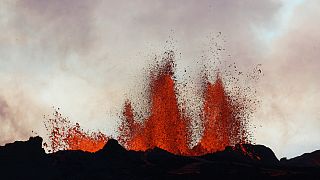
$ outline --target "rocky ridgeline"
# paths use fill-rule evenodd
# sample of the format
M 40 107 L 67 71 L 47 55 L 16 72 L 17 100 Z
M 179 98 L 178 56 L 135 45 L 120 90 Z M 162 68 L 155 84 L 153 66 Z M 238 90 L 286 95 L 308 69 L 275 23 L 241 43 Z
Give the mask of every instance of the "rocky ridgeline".
M 42 137 L 31 137 L 27 142 L 17 141 L 0 147 L 0 168 L 1 176 L 5 179 L 218 179 L 222 178 L 227 179 L 320 179 L 320 151 L 306 154 L 289 160 L 285 159 L 278 160 L 271 149 L 262 145 L 241 144 L 231 147 L 226 147 L 224 151 L 214 153 L 196 157 L 177 156 L 159 148 L 151 149 L 145 152 L 139 151 L 128 151 L 119 145 L 117 141 L 112 139 L 108 141 L 104 148 L 94 153 L 79 151 L 60 151 L 47 155 L 42 147 Z

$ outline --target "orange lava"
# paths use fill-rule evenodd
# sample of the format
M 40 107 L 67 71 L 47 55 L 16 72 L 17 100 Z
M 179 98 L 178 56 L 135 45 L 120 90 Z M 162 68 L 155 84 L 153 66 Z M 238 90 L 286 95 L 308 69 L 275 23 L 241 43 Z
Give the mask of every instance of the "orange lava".
M 74 128 L 68 129 L 66 137 L 64 140 L 67 144 L 68 145 L 67 149 L 70 150 L 80 150 L 90 152 L 95 152 L 103 148 L 103 147 L 106 143 L 108 139 L 103 133 L 99 132 L 93 132 L 90 134 L 86 132 L 83 131 L 80 127 L 78 123 L 73 127 Z
M 173 63 L 172 58 L 169 54 L 166 60 L 165 58 L 166 64 L 155 71 L 151 72 L 151 85 L 150 83 L 151 99 L 150 116 L 144 120 L 144 124 L 140 125 L 134 121 L 132 106 L 128 104 L 129 102 L 126 103 L 124 109 L 125 124 L 127 124 L 127 131 L 120 131 L 120 139 L 128 138 L 126 144 L 126 148 L 133 150 L 140 150 L 144 151 L 151 148 L 158 147 L 175 154 L 180 154 L 184 155 L 188 153 L 189 149 L 188 144 L 188 120 L 181 112 L 179 108 L 175 88 L 175 83 L 172 77 L 173 73 L 172 67 Z
M 63 118 L 59 112 L 55 110 L 54 118 L 48 120 L 45 125 L 49 134 L 50 145 L 49 146 L 50 151 L 55 152 L 59 150 L 80 150 L 90 152 L 95 152 L 103 148 L 106 143 L 108 139 L 107 136 L 100 132 L 95 132 L 89 133 L 80 128 L 80 125 L 77 123 L 74 125 L 69 121 L 65 118 Z
M 207 82 L 206 87 L 204 91 L 204 98 L 203 115 L 204 131 L 203 135 L 198 145 L 194 148 L 197 154 L 204 154 L 217 151 L 222 150 L 227 146 L 233 145 L 237 143 L 244 143 L 246 138 L 247 137 L 242 137 L 242 133 L 245 129 L 242 124 L 240 119 L 237 115 L 240 113 L 238 108 L 233 104 L 230 98 L 225 91 L 225 89 L 221 77 L 218 75 L 214 84 Z

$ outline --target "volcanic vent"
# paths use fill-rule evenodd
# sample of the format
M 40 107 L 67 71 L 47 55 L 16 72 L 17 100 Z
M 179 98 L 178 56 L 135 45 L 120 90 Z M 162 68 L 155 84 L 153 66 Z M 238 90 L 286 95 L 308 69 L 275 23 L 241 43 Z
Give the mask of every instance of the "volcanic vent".
M 203 86 L 202 90 L 203 92 L 201 97 L 203 106 L 199 115 L 201 118 L 202 131 L 199 135 L 201 138 L 195 146 L 191 147 L 191 143 L 193 135 L 191 130 L 192 126 L 192 118 L 187 115 L 185 106 L 178 102 L 179 93 L 178 93 L 174 76 L 174 69 L 175 65 L 174 58 L 174 52 L 170 51 L 164 54 L 161 63 L 159 63 L 149 71 L 149 106 L 146 110 L 150 114 L 142 121 L 135 119 L 135 111 L 130 100 L 126 99 L 122 112 L 122 120 L 118 129 L 119 134 L 118 139 L 121 144 L 129 150 L 144 151 L 157 147 L 178 155 L 197 156 L 222 150 L 227 146 L 231 146 L 240 143 L 246 143 L 250 142 L 246 114 L 247 101 L 241 97 L 241 93 L 231 93 L 226 90 L 221 74 L 217 73 L 213 82 L 210 82 L 208 76 L 203 76 L 202 81 Z M 94 152 L 102 148 L 109 138 L 100 132 L 89 133 L 81 129 L 79 124 L 73 125 L 59 114 L 56 111 L 55 118 L 47 120 L 46 127 L 49 132 L 50 146 L 53 151 L 61 149 L 83 150 L 85 151 Z

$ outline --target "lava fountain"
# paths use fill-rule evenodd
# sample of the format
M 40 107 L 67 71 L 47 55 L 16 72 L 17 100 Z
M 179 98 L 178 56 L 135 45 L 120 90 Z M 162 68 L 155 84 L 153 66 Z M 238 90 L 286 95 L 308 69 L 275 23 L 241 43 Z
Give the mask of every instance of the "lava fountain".
M 129 100 L 126 101 L 123 112 L 123 120 L 119 129 L 119 138 L 124 146 L 128 149 L 133 150 L 139 150 L 144 151 L 151 148 L 158 147 L 175 154 L 184 155 L 200 155 L 217 151 L 222 150 L 227 146 L 236 144 L 249 142 L 248 133 L 247 128 L 244 123 L 245 119 L 239 116 L 242 112 L 243 108 L 239 102 L 240 98 L 232 98 L 226 91 L 221 77 L 218 74 L 214 83 L 210 82 L 204 77 L 205 86 L 203 94 L 203 105 L 201 117 L 204 128 L 203 134 L 199 142 L 195 147 L 191 148 L 190 145 L 192 135 L 190 130 L 191 126 L 191 118 L 186 115 L 185 110 L 183 106 L 179 107 L 177 96 L 179 95 L 175 89 L 175 85 L 173 68 L 174 64 L 174 56 L 173 52 L 168 52 L 163 59 L 164 63 L 150 72 L 150 116 L 140 123 L 134 120 L 134 111 Z
M 49 152 L 55 152 L 59 150 L 80 150 L 90 152 L 95 152 L 103 148 L 108 140 L 107 136 L 100 132 L 89 132 L 82 129 L 78 123 L 73 124 L 66 118 L 62 117 L 61 113 L 55 111 L 53 115 L 54 117 L 49 119 L 45 122 L 45 126 L 49 135 L 49 144 L 44 144 L 45 147 L 49 149 Z
M 198 154 L 203 154 L 220 150 L 222 150 L 227 146 L 234 145 L 238 143 L 244 143 L 249 142 L 249 140 L 247 128 L 243 122 L 244 120 L 240 115 L 241 108 L 235 104 L 231 97 L 226 93 L 221 77 L 217 74 L 216 80 L 213 84 L 206 80 L 203 102 L 204 101 L 203 109 L 203 113 L 202 120 L 204 124 L 204 131 L 201 140 L 195 148 L 193 153 Z
M 214 83 L 210 82 L 207 77 L 203 78 L 202 108 L 200 116 L 203 130 L 200 136 L 201 137 L 196 145 L 191 147 L 192 136 L 191 125 L 192 118 L 187 115 L 185 106 L 178 102 L 179 93 L 176 88 L 176 82 L 174 78 L 174 53 L 171 51 L 165 53 L 161 63 L 156 65 L 149 73 L 149 95 L 149 106 L 146 110 L 150 114 L 142 122 L 135 119 L 135 112 L 130 100 L 126 99 L 122 112 L 122 119 L 118 129 L 118 140 L 127 150 L 143 151 L 157 147 L 178 155 L 197 156 L 222 150 L 227 146 L 234 145 L 238 143 L 246 143 L 250 142 L 247 120 L 244 115 L 246 108 L 246 102 L 241 98 L 239 92 L 232 96 L 227 92 L 220 74 L 217 74 Z M 102 148 L 108 140 L 107 136 L 100 132 L 89 133 L 82 130 L 78 124 L 73 125 L 56 111 L 55 118 L 47 120 L 46 126 L 49 133 L 50 147 L 54 152 L 60 149 L 81 150 L 94 152 Z
M 150 79 L 150 95 L 151 103 L 150 112 L 150 116 L 144 120 L 144 124 L 139 126 L 134 120 L 132 107 L 126 103 L 124 109 L 124 121 L 120 129 L 120 139 L 124 139 L 127 138 L 126 147 L 133 150 L 145 150 L 157 147 L 164 149 L 175 154 L 181 154 L 183 155 L 188 154 L 189 149 L 188 146 L 189 142 L 188 141 L 189 131 L 188 133 L 189 122 L 188 118 L 183 114 L 179 108 L 176 91 L 175 90 L 175 83 L 173 77 L 173 53 L 167 53 L 162 66 L 161 65 L 153 71 L 151 72 Z M 122 131 L 126 125 L 128 126 L 127 131 Z

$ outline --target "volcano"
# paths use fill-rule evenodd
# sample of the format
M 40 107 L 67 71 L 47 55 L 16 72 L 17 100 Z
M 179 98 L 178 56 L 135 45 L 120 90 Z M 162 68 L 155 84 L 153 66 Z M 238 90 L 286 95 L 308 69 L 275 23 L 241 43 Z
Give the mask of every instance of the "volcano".
M 314 163 L 319 155 L 319 150 L 293 159 L 279 161 L 274 154 L 271 149 L 262 145 L 240 144 L 233 146 L 227 146 L 224 150 L 200 156 L 182 156 L 173 154 L 165 150 L 156 147 L 145 151 L 139 151 L 127 150 L 119 144 L 117 140 L 110 139 L 104 147 L 96 152 L 92 153 L 79 150 L 71 150 L 59 151 L 47 154 L 42 147 L 42 138 L 38 137 L 32 137 L 27 141 L 23 142 L 19 141 L 0 147 L 0 162 L 1 176 L 5 179 L 218 179 L 222 178 L 227 179 L 320 179 L 320 164 Z
M 222 73 L 217 72 L 211 80 L 208 69 L 201 79 L 201 91 L 198 95 L 202 105 L 200 114 L 198 114 L 201 131 L 197 134 L 192 133 L 192 117 L 188 114 L 186 104 L 182 103 L 175 77 L 175 71 L 174 52 L 168 51 L 159 63 L 149 70 L 148 81 L 146 89 L 148 95 L 148 106 L 143 111 L 148 112 L 146 117 L 139 115 L 130 99 L 125 100 L 121 116 L 121 122 L 118 127 L 118 136 L 114 139 L 100 132 L 92 132 L 82 129 L 78 123 L 74 124 L 65 118 L 57 110 L 45 124 L 49 134 L 49 143 L 44 143 L 44 148 L 51 150 L 47 155 L 41 145 L 43 140 L 39 137 L 31 138 L 25 142 L 16 142 L 0 148 L 1 165 L 6 175 L 11 175 L 19 179 L 23 177 L 38 179 L 45 177 L 49 179 L 122 179 L 200 179 L 216 178 L 235 179 L 268 179 L 272 178 L 281 179 L 303 178 L 305 179 L 319 177 L 319 151 L 294 158 L 278 160 L 272 150 L 262 145 L 253 145 L 248 127 L 248 113 L 251 113 L 250 104 L 255 101 L 242 95 L 238 88 L 231 88 L 232 92 L 227 87 Z M 23 169 L 23 174 L 14 174 L 15 169 Z M 194 141 L 195 134 L 199 138 Z

